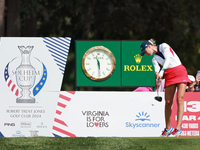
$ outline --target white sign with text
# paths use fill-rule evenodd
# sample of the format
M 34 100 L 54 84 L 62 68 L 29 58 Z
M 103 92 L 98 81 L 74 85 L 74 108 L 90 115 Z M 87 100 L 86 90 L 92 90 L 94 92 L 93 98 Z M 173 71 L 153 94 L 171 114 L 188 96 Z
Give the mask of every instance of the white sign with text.
M 37 37 L 33 38 L 17 37 L 2 37 L 0 40 L 0 84 L 0 92 L 1 122 L 0 126 L 1 134 L 0 136 L 12 137 L 13 136 L 43 136 L 50 135 L 50 132 L 46 132 L 47 129 L 50 130 L 52 126 L 52 114 L 53 116 L 62 82 L 66 64 L 71 40 L 71 38 L 65 37 Z
M 92 136 L 96 137 L 103 136 L 130 137 L 157 137 L 161 135 L 161 133 L 165 126 L 164 115 L 164 101 L 158 103 L 154 98 L 157 94 L 153 92 L 81 92 L 81 91 L 72 93 L 61 91 L 59 98 L 56 113 L 54 120 L 55 120 L 53 127 L 53 131 L 54 136 L 67 137 L 85 137 Z M 163 96 L 164 96 L 164 93 L 159 93 Z

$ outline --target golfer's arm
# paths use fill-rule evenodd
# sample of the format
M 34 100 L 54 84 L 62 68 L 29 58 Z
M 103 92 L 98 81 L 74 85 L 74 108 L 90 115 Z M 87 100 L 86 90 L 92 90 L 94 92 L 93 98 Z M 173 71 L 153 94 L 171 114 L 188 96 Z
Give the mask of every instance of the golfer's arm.
M 154 57 L 152 60 L 153 67 L 154 65 L 155 72 L 159 72 L 160 71 L 160 67 L 158 63 L 155 59 Z
M 162 68 L 159 73 L 161 77 L 162 76 L 163 76 L 165 69 L 169 68 L 170 60 L 170 52 L 169 48 L 171 48 L 169 46 L 165 46 L 163 50 L 163 54 L 165 58 L 165 60 Z

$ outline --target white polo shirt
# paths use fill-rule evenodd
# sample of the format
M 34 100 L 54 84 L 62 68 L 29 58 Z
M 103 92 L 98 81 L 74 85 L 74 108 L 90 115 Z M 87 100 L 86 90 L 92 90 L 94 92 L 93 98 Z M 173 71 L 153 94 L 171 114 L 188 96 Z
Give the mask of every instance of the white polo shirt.
M 152 62 L 154 66 L 155 72 L 159 72 L 159 74 L 162 78 L 163 76 L 165 68 L 166 69 L 172 68 L 178 66 L 182 64 L 178 56 L 177 55 L 169 45 L 165 43 L 163 43 L 157 46 L 157 48 L 158 52 L 156 53 L 155 54 L 152 60 Z M 162 69 L 160 69 L 159 63 L 162 67 Z

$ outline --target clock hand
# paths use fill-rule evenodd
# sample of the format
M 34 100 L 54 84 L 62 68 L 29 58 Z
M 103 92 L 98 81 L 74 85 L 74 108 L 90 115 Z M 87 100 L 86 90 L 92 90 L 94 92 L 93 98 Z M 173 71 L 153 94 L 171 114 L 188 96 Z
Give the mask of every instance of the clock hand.
M 100 63 L 98 59 L 97 62 L 99 71 L 100 69 Z
M 100 77 L 101 76 L 100 73 L 100 63 L 97 57 L 98 56 L 96 56 L 98 68 L 98 76 Z

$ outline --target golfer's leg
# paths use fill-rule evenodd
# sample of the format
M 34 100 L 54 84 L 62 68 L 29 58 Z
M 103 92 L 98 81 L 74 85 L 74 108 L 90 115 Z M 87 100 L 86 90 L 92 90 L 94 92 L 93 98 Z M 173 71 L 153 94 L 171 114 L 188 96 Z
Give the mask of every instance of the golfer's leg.
M 165 89 L 165 117 L 166 125 L 166 129 L 169 129 L 171 124 L 171 115 L 172 111 L 171 109 L 173 102 L 174 94 L 176 89 L 176 85 L 169 85 L 171 86 L 167 86 Z
M 177 112 L 177 124 L 176 128 L 179 130 L 181 127 L 182 120 L 184 112 L 184 97 L 186 88 L 186 84 L 184 83 L 180 83 L 182 84 L 178 84 L 177 87 L 177 109 L 178 107 Z

